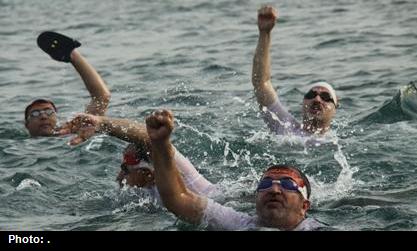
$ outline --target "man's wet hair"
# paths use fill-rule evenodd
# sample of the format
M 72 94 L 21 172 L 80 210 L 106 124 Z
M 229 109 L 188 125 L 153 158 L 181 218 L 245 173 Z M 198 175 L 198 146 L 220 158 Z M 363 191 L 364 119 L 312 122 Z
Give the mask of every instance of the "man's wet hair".
M 37 99 L 35 100 L 28 105 L 25 110 L 25 122 L 28 118 L 30 109 L 31 109 L 31 107 L 37 104 L 43 104 L 47 103 L 52 105 L 56 113 L 57 111 L 57 109 L 55 105 L 52 101 L 45 99 Z
M 279 164 L 281 165 L 273 165 L 269 167 L 268 168 L 265 172 L 265 173 L 271 170 L 278 169 L 288 169 L 296 171 L 299 175 L 300 177 L 303 181 L 307 189 L 307 196 L 308 200 L 310 198 L 311 190 L 311 186 L 309 181 L 307 177 L 301 170 L 296 167 L 289 165 Z

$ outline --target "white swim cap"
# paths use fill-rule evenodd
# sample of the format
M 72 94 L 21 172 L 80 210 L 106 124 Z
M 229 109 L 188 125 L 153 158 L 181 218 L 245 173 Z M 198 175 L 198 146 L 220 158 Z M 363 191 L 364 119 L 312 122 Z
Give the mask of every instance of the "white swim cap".
M 321 87 L 326 88 L 329 92 L 331 96 L 334 101 L 336 107 L 338 106 L 338 102 L 335 90 L 334 89 L 329 83 L 322 81 L 314 83 L 311 85 L 310 85 L 308 90 L 310 90 L 314 88 L 315 87 Z

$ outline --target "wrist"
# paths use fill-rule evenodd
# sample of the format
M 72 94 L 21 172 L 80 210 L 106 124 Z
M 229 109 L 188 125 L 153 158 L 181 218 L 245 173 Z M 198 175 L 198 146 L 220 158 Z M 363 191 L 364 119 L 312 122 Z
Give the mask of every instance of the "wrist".
M 105 133 L 109 133 L 111 130 L 111 122 L 107 119 L 105 117 L 97 116 L 98 124 L 97 129 L 96 127 L 96 132 Z
M 154 150 L 162 152 L 174 152 L 173 149 L 174 149 L 171 143 L 169 138 L 164 138 L 166 139 L 155 140 L 151 140 L 151 145 Z
M 73 49 L 70 54 L 70 61 L 73 62 L 74 62 L 81 57 L 81 54 L 75 49 Z
M 271 30 L 259 30 L 259 32 L 260 38 L 261 36 L 268 37 L 269 37 L 271 33 L 272 28 Z
M 175 158 L 175 149 L 169 140 L 160 140 L 156 141 L 151 141 L 151 152 L 152 160 L 156 162 L 155 158 L 157 159 L 162 157 L 166 159 L 167 160 L 169 159 L 174 160 Z

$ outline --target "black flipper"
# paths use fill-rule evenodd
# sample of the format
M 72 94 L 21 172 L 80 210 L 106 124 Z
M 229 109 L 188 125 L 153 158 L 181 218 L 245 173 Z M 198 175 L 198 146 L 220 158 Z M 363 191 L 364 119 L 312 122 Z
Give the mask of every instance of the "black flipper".
M 40 34 L 37 39 L 37 43 L 40 48 L 54 59 L 58 61 L 65 62 L 70 62 L 70 55 L 73 50 L 81 46 L 81 43 L 73 39 L 61 34 L 51 31 L 47 31 Z

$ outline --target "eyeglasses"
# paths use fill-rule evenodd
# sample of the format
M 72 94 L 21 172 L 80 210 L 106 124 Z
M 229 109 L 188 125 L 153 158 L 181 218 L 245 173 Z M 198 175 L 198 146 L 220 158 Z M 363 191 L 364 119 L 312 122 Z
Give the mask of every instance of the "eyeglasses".
M 307 99 L 314 99 L 317 95 L 321 96 L 319 97 L 326 102 L 332 102 L 334 105 L 335 103 L 333 99 L 330 94 L 331 93 L 325 92 L 321 92 L 319 93 L 315 91 L 311 90 L 305 94 L 304 98 Z
M 301 193 L 303 197 L 307 200 L 307 190 L 306 186 L 301 187 L 292 179 L 288 177 L 286 177 L 279 179 L 273 179 L 269 177 L 264 177 L 259 183 L 257 189 L 258 193 L 260 191 L 264 191 L 268 190 L 272 188 L 273 184 L 279 184 L 281 188 L 282 188 L 288 191 Z
M 42 115 L 40 114 L 45 114 L 49 117 L 53 115 L 54 113 L 55 115 L 55 111 L 53 109 L 49 108 L 42 110 L 32 110 L 29 115 L 29 117 L 38 117 Z

